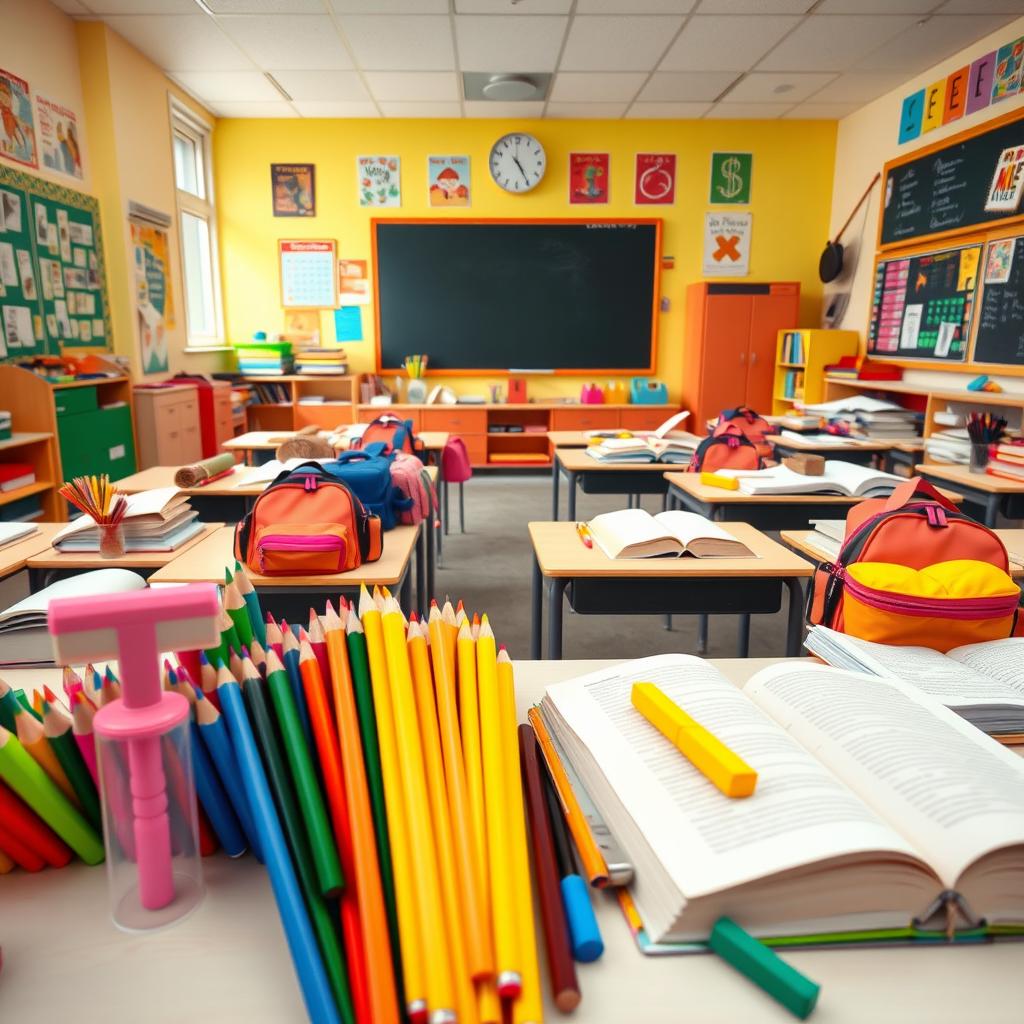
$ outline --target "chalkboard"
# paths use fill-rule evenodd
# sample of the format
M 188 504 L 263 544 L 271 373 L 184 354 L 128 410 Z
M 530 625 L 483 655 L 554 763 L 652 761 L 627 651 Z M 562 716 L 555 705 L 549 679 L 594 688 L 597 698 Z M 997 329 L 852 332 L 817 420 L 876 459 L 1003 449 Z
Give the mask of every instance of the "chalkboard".
M 982 251 L 981 243 L 880 261 L 876 265 L 867 350 L 875 356 L 905 359 L 923 359 L 961 362 L 966 359 Z
M 973 362 L 1023 366 L 1024 362 L 1024 236 L 990 241 L 986 251 L 984 281 L 979 310 L 977 334 L 973 356 Z
M 923 236 L 987 225 L 1021 213 L 1018 194 L 1013 208 L 985 209 L 997 167 L 1004 150 L 1024 146 L 1024 113 L 1015 119 L 968 138 L 957 136 L 955 141 L 939 150 L 889 168 L 886 177 L 880 244 L 906 243 Z
M 389 219 L 374 222 L 379 356 L 382 369 L 400 368 L 406 354 L 429 353 L 431 370 L 613 370 L 645 372 L 651 371 L 657 296 L 660 220 L 624 223 L 607 221 L 493 222 L 447 221 L 403 222 Z

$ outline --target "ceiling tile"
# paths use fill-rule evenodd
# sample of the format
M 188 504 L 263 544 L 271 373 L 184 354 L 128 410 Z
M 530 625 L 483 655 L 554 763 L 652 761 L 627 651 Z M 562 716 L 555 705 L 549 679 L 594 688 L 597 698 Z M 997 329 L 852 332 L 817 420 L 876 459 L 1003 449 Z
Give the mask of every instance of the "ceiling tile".
M 815 16 L 823 14 L 877 14 L 881 15 L 920 14 L 928 13 L 934 10 L 941 0 L 822 0 L 814 12 Z
M 274 77 L 295 101 L 314 100 L 353 101 L 364 101 L 370 99 L 358 73 L 341 71 L 279 70 L 273 73 Z
M 330 4 L 336 12 L 344 14 L 352 13 L 371 14 L 447 14 L 449 9 L 448 0 L 329 0 Z
M 275 101 L 281 99 L 280 94 L 260 71 L 175 72 L 172 77 L 189 91 L 207 102 L 236 101 L 254 102 L 261 101 Z
M 560 119 L 617 119 L 623 116 L 628 106 L 627 102 L 617 103 L 559 103 L 549 102 L 546 111 L 546 117 Z
M 202 0 L 204 6 L 209 8 L 216 15 L 231 15 L 302 14 L 320 14 L 324 12 L 323 0 Z M 96 0 L 97 4 L 106 0 Z
M 578 73 L 564 72 L 557 75 L 550 93 L 550 100 L 556 102 L 611 102 L 632 100 L 647 78 L 646 73 L 641 72 L 629 73 Z
M 801 20 L 796 16 L 768 16 L 755 18 L 747 16 L 698 16 L 689 20 L 659 66 L 659 70 L 670 71 L 728 70 L 747 71 L 773 46 Z
M 782 116 L 787 119 L 812 119 L 837 120 L 847 116 L 859 108 L 857 103 L 821 103 L 810 101 L 798 105 Z
M 69 7 L 76 7 L 80 9 L 70 13 L 81 13 L 81 7 L 85 7 L 87 13 L 103 16 L 132 14 L 137 15 L 194 14 L 198 13 L 194 0 L 89 0 L 85 3 L 57 4 L 66 11 Z
M 313 70 L 347 70 L 354 66 L 330 17 L 323 15 L 276 16 L 253 16 L 224 17 L 219 20 L 220 27 L 263 69 L 270 70 L 303 67 Z
M 984 14 L 990 13 L 1019 15 L 1024 14 L 1024 0 L 949 0 L 939 8 L 939 13 L 946 14 L 967 14 L 971 13 Z
M 696 0 L 578 0 L 576 14 L 686 14 L 695 6 Z
M 451 70 L 455 67 L 454 50 L 452 45 L 450 21 L 445 17 L 431 15 L 421 16 L 356 16 L 344 16 L 341 20 L 341 28 L 348 40 L 358 66 L 366 70 L 400 70 L 413 71 Z
M 836 76 L 824 73 L 750 72 L 739 81 L 723 99 L 727 102 L 774 102 L 797 103 L 809 97 Z
M 293 104 L 302 116 L 308 118 L 376 118 L 380 116 L 376 106 L 371 102 L 348 102 L 333 100 L 310 100 L 308 101 L 299 101 Z
M 457 101 L 460 97 L 457 76 L 451 72 L 366 72 L 365 78 L 370 91 L 378 101 L 413 101 L 418 102 Z
M 753 120 L 776 119 L 790 109 L 793 104 L 767 103 L 717 103 L 707 115 L 705 119 L 749 119 Z
M 501 118 L 514 120 L 538 118 L 542 116 L 544 105 L 542 101 L 534 101 L 518 103 L 506 103 L 486 101 L 466 101 L 464 105 L 466 117 L 475 118 Z
M 896 88 L 906 82 L 907 76 L 905 72 L 862 72 L 852 71 L 839 76 L 813 96 L 815 102 L 864 104 Z
M 218 117 L 235 118 L 295 118 L 297 114 L 290 104 L 283 101 L 276 102 L 221 102 L 214 105 L 214 112 Z
M 572 0 L 518 0 L 513 4 L 513 0 L 455 0 L 454 8 L 456 14 L 468 14 L 525 15 L 538 15 L 567 14 L 572 6 Z
M 214 70 L 236 70 L 251 69 L 252 64 L 216 25 L 210 18 L 202 14 L 165 16 L 119 16 L 106 19 L 109 26 L 153 61 L 157 66 L 169 71 Z
M 805 14 L 814 4 L 816 0 L 702 0 L 700 7 L 700 14 Z
M 632 105 L 626 115 L 626 119 L 696 119 L 704 115 L 711 107 L 711 103 L 681 102 L 637 102 Z
M 935 16 L 920 24 L 916 23 L 887 43 L 864 57 L 856 66 L 858 70 L 903 70 L 907 79 L 963 49 L 966 42 L 980 39 L 1011 21 L 1011 15 L 978 15 Z
M 404 118 L 458 118 L 462 116 L 461 106 L 459 102 L 437 102 L 433 103 L 407 102 L 382 102 L 378 105 L 385 117 Z
M 664 16 L 628 17 L 587 16 L 574 18 L 560 64 L 561 70 L 598 71 L 647 71 L 653 68 L 682 24 L 683 18 Z
M 850 68 L 870 52 L 889 40 L 914 23 L 916 19 L 912 16 L 840 15 L 821 15 L 807 19 L 779 44 L 759 65 L 759 70 L 776 70 L 841 71 Z
M 556 66 L 568 19 L 563 17 L 483 16 L 456 16 L 455 23 L 460 68 L 465 71 L 553 71 Z
M 730 72 L 717 73 L 711 72 L 656 72 L 641 93 L 638 99 L 642 101 L 714 101 L 736 80 L 737 74 Z

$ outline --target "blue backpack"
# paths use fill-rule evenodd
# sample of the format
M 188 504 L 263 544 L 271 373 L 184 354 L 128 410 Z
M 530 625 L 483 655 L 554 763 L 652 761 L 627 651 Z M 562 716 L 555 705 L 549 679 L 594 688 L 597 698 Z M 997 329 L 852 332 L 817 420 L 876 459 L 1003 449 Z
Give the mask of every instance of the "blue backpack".
M 369 512 L 379 516 L 383 530 L 390 530 L 398 524 L 398 513 L 411 507 L 412 499 L 404 497 L 400 490 L 392 483 L 391 466 L 395 453 L 387 445 L 381 442 L 369 445 L 363 449 L 341 452 L 336 459 L 323 465 L 324 472 L 348 486 Z

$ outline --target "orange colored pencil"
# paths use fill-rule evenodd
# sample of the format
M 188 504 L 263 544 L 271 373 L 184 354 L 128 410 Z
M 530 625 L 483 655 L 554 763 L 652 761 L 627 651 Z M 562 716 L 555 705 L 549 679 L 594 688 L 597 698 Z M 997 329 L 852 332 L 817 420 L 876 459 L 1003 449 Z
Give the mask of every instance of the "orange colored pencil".
M 81 806 L 71 784 L 46 738 L 43 724 L 27 712 L 23 710 L 15 715 L 16 733 L 19 742 L 77 809 L 81 811 Z
M 319 766 L 337 844 L 343 874 L 346 880 L 353 880 L 355 875 L 350 824 L 337 736 L 334 732 L 325 686 L 319 664 L 309 643 L 304 641 L 300 644 L 299 669 L 319 761 Z M 348 883 L 340 899 L 339 909 L 353 1004 L 357 1020 L 370 1019 L 365 953 L 356 890 Z
M 355 888 L 365 956 L 367 992 L 372 1011 L 368 1019 L 381 1024 L 398 1024 L 399 1013 L 387 919 L 359 727 L 347 650 L 346 634 L 338 615 L 329 607 L 325 616 L 327 627 L 324 632 L 330 669 L 343 771 L 342 775 L 349 815 L 354 871 Z

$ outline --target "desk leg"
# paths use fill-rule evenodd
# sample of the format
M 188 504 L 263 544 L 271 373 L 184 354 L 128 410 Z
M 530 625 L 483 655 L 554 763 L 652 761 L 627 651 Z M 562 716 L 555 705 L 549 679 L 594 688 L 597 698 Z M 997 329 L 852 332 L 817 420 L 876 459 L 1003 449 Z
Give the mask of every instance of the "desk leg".
M 796 657 L 800 655 L 803 630 L 803 593 L 800 580 L 796 578 L 787 578 L 783 581 L 789 593 L 786 654 L 787 657 Z
M 436 573 L 437 554 L 435 550 L 435 544 L 439 536 L 439 531 L 436 527 L 434 517 L 424 522 L 426 542 L 426 553 L 427 587 L 426 602 L 421 610 L 429 612 L 429 603 L 436 593 L 435 579 Z
M 449 518 L 448 489 L 447 485 L 442 476 L 441 483 L 443 496 L 442 500 L 443 508 L 443 525 L 445 535 L 449 532 L 448 526 Z
M 996 493 L 990 493 L 986 500 L 985 507 L 985 517 L 984 524 L 988 527 L 994 529 L 997 523 L 1000 507 L 1000 495 Z
M 531 637 L 530 656 L 531 660 L 541 660 L 542 611 L 543 597 L 543 579 L 536 553 L 534 553 L 533 562 L 531 600 Z
M 698 619 L 697 656 L 703 656 L 707 654 L 708 644 L 708 636 L 709 616 L 706 614 L 699 614 Z
M 569 521 L 576 521 L 576 505 L 577 473 L 570 471 L 567 474 L 567 485 L 568 517 Z
M 439 527 L 436 532 L 436 551 L 437 559 L 439 562 L 442 556 L 443 536 L 447 529 L 447 486 L 442 475 L 438 476 L 438 497 L 439 501 L 438 514 Z
M 547 660 L 562 660 L 562 633 L 564 592 L 569 580 L 562 578 L 548 578 L 546 582 L 548 609 L 548 631 Z
M 742 613 L 739 618 L 737 642 L 737 656 L 741 658 L 745 658 L 749 657 L 749 644 L 751 617 L 749 613 Z
M 559 463 L 557 457 L 552 457 L 552 521 L 559 521 L 559 493 L 560 471 Z
M 416 555 L 417 605 L 421 615 L 429 611 L 429 600 L 427 594 L 427 538 L 432 526 L 429 519 L 424 519 L 420 525 L 420 532 L 417 541 Z
M 410 566 L 407 564 L 400 586 L 399 601 L 402 609 L 407 617 L 412 608 L 412 575 Z

